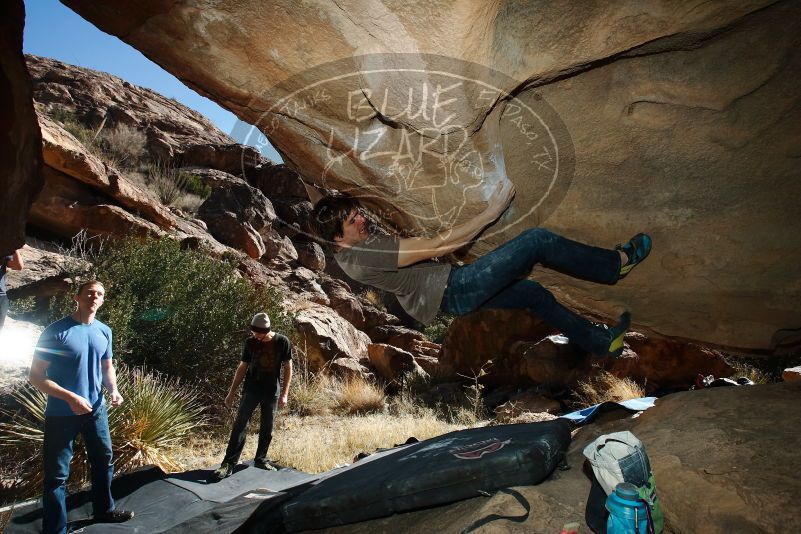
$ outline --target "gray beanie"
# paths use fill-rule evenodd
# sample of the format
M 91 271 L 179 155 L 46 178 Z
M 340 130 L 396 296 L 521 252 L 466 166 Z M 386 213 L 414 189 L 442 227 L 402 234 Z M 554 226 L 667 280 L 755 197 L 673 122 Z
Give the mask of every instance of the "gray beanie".
M 251 328 L 260 330 L 265 331 L 269 331 L 271 326 L 270 319 L 266 313 L 262 312 L 255 314 L 251 322 Z

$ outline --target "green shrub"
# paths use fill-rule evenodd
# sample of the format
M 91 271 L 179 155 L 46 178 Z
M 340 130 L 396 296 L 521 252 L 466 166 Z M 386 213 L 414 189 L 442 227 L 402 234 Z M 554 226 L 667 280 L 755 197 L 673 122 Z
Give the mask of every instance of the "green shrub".
M 212 190 L 211 186 L 205 183 L 196 175 L 179 169 L 169 162 L 160 161 L 149 165 L 148 170 L 148 182 L 154 189 L 160 201 L 166 205 L 173 205 L 186 193 L 198 196 L 202 199 L 208 198 L 211 194 Z
M 145 365 L 151 369 L 201 385 L 205 394 L 216 397 L 224 393 L 240 356 L 250 320 L 256 312 L 265 311 L 270 315 L 275 330 L 289 333 L 290 320 L 280 309 L 280 295 L 273 289 L 254 286 L 239 275 L 234 264 L 211 259 L 201 250 L 182 250 L 176 241 L 166 238 L 144 241 L 126 240 L 104 249 L 98 256 L 91 275 L 106 285 L 106 300 L 97 317 L 113 329 L 115 354 L 129 365 Z M 52 305 L 54 320 L 75 308 L 70 297 L 63 297 Z
M 445 312 L 439 311 L 432 322 L 423 329 L 423 333 L 431 342 L 438 343 L 442 343 L 447 333 L 448 329 L 455 318 L 455 316 Z
M 68 112 L 64 112 L 60 121 L 63 128 L 75 137 L 89 151 L 96 154 L 99 152 L 99 148 L 96 142 L 96 137 L 95 132 L 83 125 L 74 114 L 69 114 Z
M 10 304 L 8 314 L 12 317 L 18 319 L 23 319 L 33 314 L 36 309 L 36 298 L 33 296 L 23 298 L 10 300 Z
M 197 428 L 204 425 L 201 417 L 202 409 L 198 403 L 196 392 L 175 380 L 120 365 L 117 369 L 118 388 L 125 400 L 121 406 L 109 408 L 109 423 L 116 475 L 150 464 L 156 465 L 167 471 L 179 470 L 182 466 L 171 457 L 171 452 Z M 13 390 L 11 396 L 21 408 L 16 411 L 2 410 L 4 422 L 0 424 L 0 449 L 2 453 L 4 486 L 0 498 L 4 502 L 33 496 L 40 493 L 43 479 L 41 453 L 44 436 L 44 413 L 48 396 L 26 383 Z M 79 437 L 74 451 L 69 482 L 70 488 L 77 488 L 90 480 L 86 453 Z
M 204 182 L 196 175 L 183 171 L 179 171 L 179 184 L 184 192 L 192 194 L 204 199 L 208 198 L 212 192 L 212 187 Z

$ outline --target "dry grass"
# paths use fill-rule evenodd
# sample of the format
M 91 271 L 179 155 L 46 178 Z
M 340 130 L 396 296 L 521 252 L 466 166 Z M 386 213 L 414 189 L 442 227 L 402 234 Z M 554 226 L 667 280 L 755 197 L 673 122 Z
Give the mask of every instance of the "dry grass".
M 182 193 L 175 201 L 173 206 L 191 214 L 197 214 L 200 206 L 204 201 L 204 199 L 197 195 L 190 193 Z
M 403 443 L 411 436 L 423 440 L 466 427 L 448 423 L 436 417 L 433 411 L 396 416 L 384 413 L 359 416 L 323 416 L 301 417 L 280 412 L 277 416 L 273 438 L 269 451 L 269 457 L 278 464 L 309 472 L 322 472 L 350 462 L 358 452 L 369 452 Z M 188 469 L 208 468 L 219 463 L 224 455 L 228 435 L 197 437 L 181 450 L 178 459 Z M 251 460 L 254 455 L 257 439 L 258 419 L 256 415 L 251 419 L 257 423 L 251 426 L 241 461 Z
M 288 408 L 278 412 L 269 457 L 278 464 L 309 472 L 321 472 L 352 461 L 353 457 L 360 452 L 368 452 L 402 443 L 412 436 L 422 440 L 455 430 L 474 426 L 479 423 L 472 411 L 464 407 L 441 407 L 436 410 L 421 406 L 409 390 L 388 399 L 380 386 L 361 379 L 340 379 L 326 375 L 303 372 L 302 357 L 290 389 Z M 176 453 L 177 459 L 189 469 L 207 468 L 220 463 L 224 452 L 234 415 L 232 411 L 226 421 L 220 421 L 223 430 L 194 438 Z M 254 456 L 257 439 L 259 415 L 257 411 L 251 418 L 248 437 L 241 460 L 246 461 Z
M 741 377 L 746 377 L 756 384 L 769 384 L 773 381 L 772 377 L 767 373 L 746 363 L 735 360 L 730 360 L 726 362 L 734 369 L 734 373 L 727 378 L 735 380 Z
M 289 408 L 292 414 L 303 416 L 323 415 L 331 412 L 337 404 L 336 391 L 337 387 L 333 378 L 328 375 L 320 374 L 314 375 L 306 371 L 302 367 L 294 374 L 289 391 Z
M 300 372 L 294 377 L 290 387 L 289 398 L 290 412 L 296 415 L 307 416 L 326 415 L 332 413 L 337 413 L 350 415 L 371 413 L 383 411 L 385 407 L 385 393 L 379 385 L 360 378 L 350 378 L 342 380 L 322 373 L 312 374 Z
M 337 396 L 338 397 L 337 408 L 341 411 L 348 414 L 365 414 L 379 412 L 383 411 L 385 406 L 385 394 L 382 388 L 376 384 L 372 383 L 360 378 L 350 378 L 338 383 Z
M 382 311 L 386 311 L 386 307 L 383 302 L 382 296 L 380 291 L 376 289 L 372 288 L 367 288 L 360 296 L 368 302 L 373 306 Z
M 580 382 L 575 390 L 574 395 L 579 406 L 587 406 L 609 401 L 617 402 L 646 396 L 643 388 L 635 382 L 628 378 L 619 378 L 606 371 L 601 371 L 600 373 L 586 382 Z
M 136 163 L 142 156 L 145 152 L 145 148 L 147 139 L 145 133 L 133 127 L 123 124 L 117 124 L 114 128 L 103 130 L 100 134 L 105 146 L 103 151 L 110 157 L 117 161 L 115 167 L 128 167 Z
M 269 457 L 278 464 L 309 472 L 322 472 L 351 462 L 353 457 L 360 452 L 368 452 L 402 443 L 412 436 L 422 440 L 466 427 L 446 422 L 436 417 L 433 411 L 426 414 L 419 413 L 396 416 L 384 413 L 359 416 L 320 416 L 302 417 L 278 412 Z M 189 469 L 207 468 L 220 463 L 227 443 L 227 435 L 197 437 L 187 444 L 178 453 L 178 460 Z M 246 462 L 254 456 L 258 433 L 258 416 L 254 415 L 241 460 Z
M 321 472 L 352 461 L 353 457 L 360 452 L 371 452 L 378 448 L 389 447 L 403 443 L 412 436 L 422 440 L 463 428 L 443 421 L 432 412 L 425 415 L 420 413 L 397 416 L 385 414 L 373 414 L 364 416 L 307 418 L 287 417 L 279 420 L 269 456 L 279 464 L 310 472 Z

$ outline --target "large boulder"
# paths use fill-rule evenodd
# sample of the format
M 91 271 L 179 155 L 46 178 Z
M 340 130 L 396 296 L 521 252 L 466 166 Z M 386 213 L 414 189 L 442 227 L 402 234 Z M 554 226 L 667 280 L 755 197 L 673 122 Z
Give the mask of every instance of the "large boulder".
M 60 295 L 74 289 L 74 281 L 70 276 L 88 272 L 91 267 L 90 263 L 80 258 L 66 255 L 56 251 L 43 248 L 35 241 L 19 250 L 26 268 L 18 271 L 12 270 L 7 271 L 7 285 L 9 298 L 13 300 L 34 297 L 38 308 L 45 308 L 49 303 L 50 297 Z
M 487 372 L 490 373 L 488 382 L 503 383 L 512 383 L 520 385 L 534 384 L 542 385 L 554 390 L 574 388 L 580 381 L 585 380 L 592 372 L 593 357 L 575 345 L 567 343 L 567 339 L 562 336 L 548 336 L 536 342 L 522 341 L 512 343 L 507 351 L 499 355 Z
M 505 362 L 500 357 L 509 354 L 513 345 L 517 346 L 522 342 L 537 343 L 548 335 L 553 333 L 553 329 L 531 314 L 509 310 L 500 310 L 486 309 L 456 318 L 451 324 L 443 342 L 440 363 L 453 369 L 458 373 L 469 376 L 476 374 L 492 359 L 493 363 L 488 370 L 487 382 L 495 384 L 512 383 L 529 383 L 525 366 L 520 366 L 520 356 L 515 356 L 513 361 Z
M 180 153 L 175 156 L 180 166 L 193 167 L 200 167 L 216 169 L 238 177 L 243 177 L 248 170 L 260 164 L 263 159 L 258 150 L 252 147 L 235 143 L 222 144 L 216 143 L 198 143 L 184 147 Z
M 415 360 L 414 356 L 410 353 L 399 348 L 389 345 L 377 343 L 369 344 L 368 353 L 370 362 L 382 378 L 389 381 L 402 380 L 405 376 L 426 378 L 428 375 Z
M 223 243 L 242 250 L 251 257 L 258 259 L 265 253 L 266 248 L 260 232 L 269 230 L 276 216 L 271 203 L 261 192 L 245 183 L 232 183 L 225 187 L 216 187 L 212 193 L 201 205 L 198 212 L 199 216 L 208 226 L 209 232 L 217 239 Z
M 276 165 L 269 163 L 263 163 L 246 171 L 245 176 L 249 183 L 263 192 L 266 196 L 272 200 L 282 197 L 293 197 L 305 200 L 308 200 L 308 194 L 302 178 L 298 173 L 282 164 Z
M 43 143 L 42 148 L 44 163 L 48 166 L 89 186 L 97 192 L 112 198 L 129 211 L 137 213 L 164 229 L 170 229 L 176 225 L 174 216 L 148 191 L 141 188 L 127 179 L 114 168 L 109 166 L 88 150 L 72 135 L 56 123 L 45 117 L 39 117 Z
M 96 190 L 48 166 L 43 166 L 42 173 L 45 178 L 45 185 L 28 212 L 28 223 L 63 237 L 70 238 L 84 230 L 91 236 L 102 235 L 116 238 L 129 237 L 159 237 L 164 233 L 157 225 L 137 216 L 114 204 L 109 204 L 108 198 L 100 195 Z
M 637 333 L 629 333 L 624 337 L 628 348 L 622 357 L 607 363 L 606 369 L 619 377 L 627 377 L 643 385 L 649 394 L 661 389 L 668 389 L 672 388 L 687 389 L 693 384 L 698 374 L 720 377 L 730 376 L 736 371 L 725 360 L 720 352 L 695 344 L 660 338 Z
M 545 397 L 535 390 L 526 390 L 515 395 L 508 401 L 493 410 L 496 415 L 496 419 L 500 422 L 508 423 L 517 418 L 524 413 L 542 413 L 557 414 L 561 409 L 561 404 L 557 401 Z
M 298 255 L 297 261 L 303 266 L 315 272 L 321 272 L 325 269 L 326 263 L 325 255 L 321 247 L 318 243 L 311 241 L 298 239 L 298 240 L 291 241 Z
M 416 359 L 420 357 L 439 358 L 441 351 L 441 345 L 430 341 L 424 334 L 416 330 L 397 325 L 398 319 L 391 315 L 394 321 L 379 324 L 369 328 L 368 333 L 371 339 L 375 343 L 382 343 L 399 347 L 408 352 L 414 355 Z
M 34 109 L 32 97 L 32 85 L 22 52 L 23 32 L 25 17 L 25 8 L 22 0 L 12 0 L 0 3 L 0 96 L 0 182 L 0 229 L 0 256 L 9 255 L 24 244 L 25 225 L 29 206 L 43 184 L 43 178 L 40 173 L 41 161 L 41 136 Z
M 399 3 L 285 5 L 247 1 L 225 6 L 206 0 L 177 3 L 167 0 L 128 4 L 65 0 L 66 4 L 105 31 L 128 42 L 169 71 L 265 132 L 292 169 L 317 186 L 358 193 L 400 228 L 413 233 L 431 233 L 469 220 L 483 210 L 494 185 L 507 178 L 516 184 L 518 196 L 505 218 L 480 239 L 471 254 L 482 254 L 525 228 L 544 224 L 573 238 L 609 247 L 644 229 L 654 235 L 654 256 L 618 288 L 599 287 L 554 274 L 536 275 L 570 305 L 612 319 L 626 303 L 638 327 L 655 333 L 746 350 L 767 349 L 776 330 L 798 328 L 801 308 L 801 219 L 794 216 L 801 182 L 797 160 L 801 104 L 796 81 L 801 73 L 801 4 L 793 2 L 717 0 L 700 4 L 689 0 L 621 4 L 448 2 L 435 4 Z
M 322 281 L 321 286 L 330 299 L 330 306 L 341 316 L 358 329 L 364 330 L 365 324 L 365 318 L 363 308 L 361 302 L 350 292 L 350 288 L 345 282 L 331 278 L 327 278 Z
M 305 199 L 286 197 L 279 197 L 272 200 L 277 215 L 276 228 L 278 232 L 291 237 L 301 235 L 306 238 L 310 237 L 312 234 L 308 221 L 313 207 L 311 202 Z
M 298 311 L 295 318 L 296 328 L 301 338 L 298 348 L 305 352 L 311 371 L 321 371 L 329 362 L 338 358 L 347 357 L 357 361 L 368 356 L 369 337 L 365 333 L 361 332 L 331 309 L 320 305 L 310 305 Z

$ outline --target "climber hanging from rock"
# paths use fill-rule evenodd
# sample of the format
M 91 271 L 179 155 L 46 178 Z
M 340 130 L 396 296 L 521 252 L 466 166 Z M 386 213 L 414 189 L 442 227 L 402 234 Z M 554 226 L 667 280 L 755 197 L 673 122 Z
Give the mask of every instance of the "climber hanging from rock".
M 312 215 L 312 224 L 318 237 L 333 245 L 335 258 L 345 273 L 355 280 L 395 294 L 403 307 L 412 317 L 425 324 L 431 321 L 439 309 L 454 315 L 464 315 L 480 308 L 521 309 L 531 312 L 587 351 L 599 357 L 617 357 L 623 352 L 623 337 L 630 325 L 630 313 L 623 313 L 616 324 L 611 326 L 592 322 L 560 304 L 551 292 L 535 281 L 526 278 L 537 264 L 577 278 L 613 286 L 647 257 L 651 249 L 651 238 L 641 232 L 613 250 L 586 245 L 563 237 L 543 228 L 529 229 L 469 264 L 454 266 L 436 259 L 465 246 L 485 228 L 497 220 L 509 206 L 515 194 L 514 184 L 504 179 L 493 191 L 483 212 L 471 220 L 432 237 L 399 238 L 385 234 L 372 228 L 358 199 L 347 195 L 328 196 L 317 202 Z

